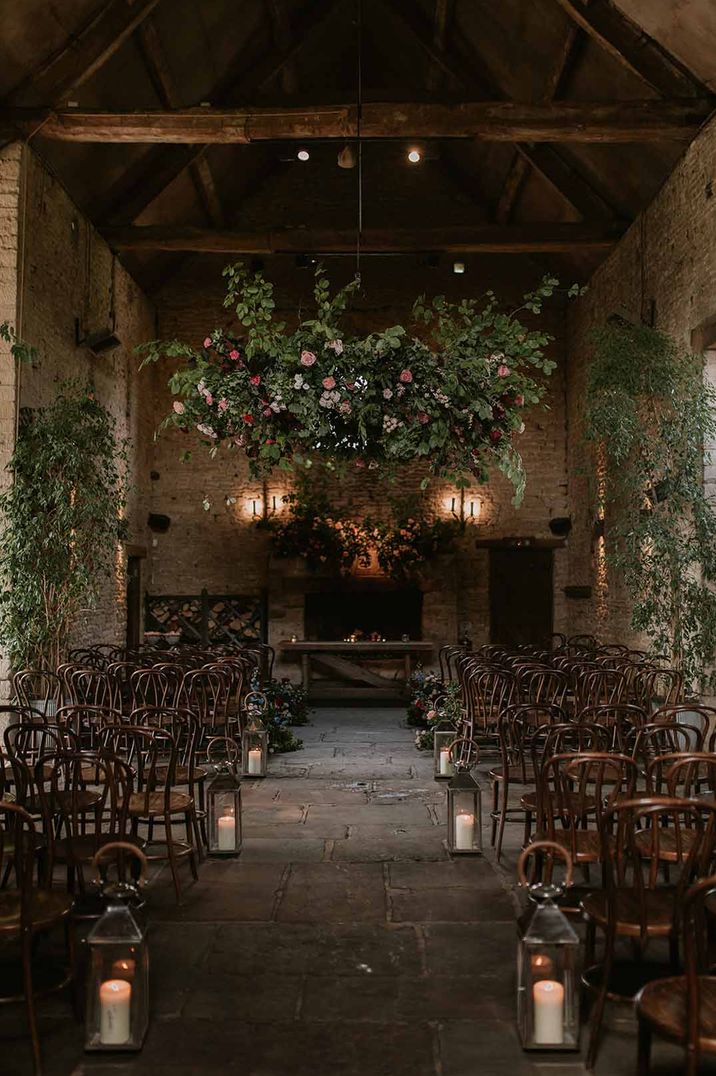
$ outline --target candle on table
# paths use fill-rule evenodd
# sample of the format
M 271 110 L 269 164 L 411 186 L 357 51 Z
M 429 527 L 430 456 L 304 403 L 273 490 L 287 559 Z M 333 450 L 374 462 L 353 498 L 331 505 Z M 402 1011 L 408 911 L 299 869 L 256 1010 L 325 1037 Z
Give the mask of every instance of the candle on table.
M 218 838 L 218 849 L 221 851 L 235 851 L 236 846 L 235 835 L 235 815 L 227 814 L 218 818 L 217 822 Z
M 104 1045 L 122 1045 L 128 1042 L 130 1035 L 130 1011 L 132 987 L 126 980 L 118 979 L 112 979 L 102 983 L 99 990 L 100 1004 L 100 1042 Z
M 474 845 L 474 827 L 475 821 L 473 813 L 461 812 L 455 815 L 455 848 L 458 850 L 471 850 Z
M 124 980 L 131 983 L 134 978 L 136 967 L 136 962 L 132 959 L 120 959 L 113 963 L 111 972 L 113 979 Z
M 261 748 L 257 747 L 249 750 L 248 755 L 248 773 L 251 775 L 261 775 L 262 753 Z
M 535 1043 L 547 1045 L 557 1045 L 563 1043 L 563 1023 L 564 989 L 561 983 L 551 980 L 543 980 L 534 984 L 533 989 L 534 1017 L 534 1039 Z
M 444 748 L 440 750 L 440 767 L 439 771 L 441 776 L 450 776 L 452 773 L 452 766 L 450 758 L 450 752 L 449 748 Z

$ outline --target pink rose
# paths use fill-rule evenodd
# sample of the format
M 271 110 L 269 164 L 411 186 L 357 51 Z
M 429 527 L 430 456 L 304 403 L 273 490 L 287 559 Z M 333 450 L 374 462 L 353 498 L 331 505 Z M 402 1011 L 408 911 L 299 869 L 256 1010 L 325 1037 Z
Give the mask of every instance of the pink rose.
M 515 405 L 518 407 L 523 407 L 525 402 L 523 394 L 518 394 L 515 398 Z
M 250 377 L 250 383 L 255 386 L 259 385 L 261 381 L 261 376 L 257 374 Z
M 417 417 L 421 424 L 425 424 L 430 421 L 430 417 L 427 413 L 419 412 Z
M 218 402 L 218 410 L 222 412 L 228 409 L 228 400 L 225 398 L 221 398 Z
M 207 392 L 206 394 L 205 392 L 205 400 L 208 406 L 211 406 L 213 403 L 213 397 L 211 393 Z
M 262 413 L 264 417 L 271 417 L 273 413 L 271 408 L 269 407 L 263 409 Z
M 173 409 L 175 413 L 180 414 L 178 415 L 184 414 L 185 410 L 184 404 L 179 401 L 174 401 L 173 405 Z
M 300 361 L 302 365 L 306 367 L 310 367 L 314 365 L 316 361 L 316 356 L 314 353 L 307 350 L 301 351 Z
M 506 364 L 501 364 L 498 368 L 497 373 L 499 377 L 504 378 L 508 377 L 510 374 L 510 369 Z
M 240 354 L 238 350 L 234 349 L 229 352 L 229 358 L 234 361 L 236 361 L 240 358 Z
M 204 348 L 208 348 L 212 346 L 212 341 L 210 337 L 206 337 L 204 340 L 203 344 Z
M 336 385 L 335 379 L 329 375 L 328 377 L 324 378 L 322 382 L 323 387 L 328 391 L 333 390 Z
M 413 377 L 412 373 L 409 369 L 405 369 L 400 372 L 399 379 L 402 383 L 407 384 L 411 383 L 413 381 Z

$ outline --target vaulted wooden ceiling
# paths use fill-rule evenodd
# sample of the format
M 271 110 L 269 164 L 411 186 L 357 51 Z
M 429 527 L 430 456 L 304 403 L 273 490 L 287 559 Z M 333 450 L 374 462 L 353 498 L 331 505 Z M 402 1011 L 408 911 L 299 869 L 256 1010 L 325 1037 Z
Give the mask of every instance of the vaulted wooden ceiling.
M 568 259 L 569 271 L 586 277 L 632 219 L 649 202 L 714 106 L 716 22 L 712 0 L 619 0 L 401 0 L 103 0 L 6 0 L 0 11 L 0 135 L 26 137 L 150 291 L 185 252 L 345 252 L 355 246 L 358 171 L 337 168 L 337 151 L 355 141 L 360 122 L 363 166 L 363 249 L 398 253 L 515 251 Z M 405 159 L 409 146 L 418 145 L 424 157 L 414 166 Z M 363 108 L 356 106 L 359 41 Z M 305 144 L 311 159 L 299 163 L 296 150 Z

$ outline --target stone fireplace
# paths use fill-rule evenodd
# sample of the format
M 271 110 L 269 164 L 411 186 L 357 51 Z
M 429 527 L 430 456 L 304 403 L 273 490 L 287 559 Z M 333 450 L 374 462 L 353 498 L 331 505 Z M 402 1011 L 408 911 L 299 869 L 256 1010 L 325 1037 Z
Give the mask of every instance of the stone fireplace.
M 300 674 L 295 664 L 281 662 L 281 644 L 294 636 L 299 640 L 326 641 L 343 639 L 355 632 L 376 633 L 393 642 L 408 634 L 411 641 L 433 641 L 436 649 L 446 641 L 458 639 L 458 590 L 455 557 L 447 554 L 436 559 L 425 574 L 415 582 L 399 583 L 389 579 L 378 570 L 360 571 L 346 578 L 309 571 L 303 558 L 285 559 L 272 557 L 269 566 L 268 611 L 269 641 L 277 652 L 277 673 L 298 679 Z

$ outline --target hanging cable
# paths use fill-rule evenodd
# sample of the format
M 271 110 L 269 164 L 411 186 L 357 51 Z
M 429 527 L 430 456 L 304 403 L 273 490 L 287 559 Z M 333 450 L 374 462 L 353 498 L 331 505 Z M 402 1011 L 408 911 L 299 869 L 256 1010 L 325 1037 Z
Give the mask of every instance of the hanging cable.
M 363 184 L 361 126 L 362 114 L 362 40 L 363 0 L 357 0 L 357 88 L 356 111 L 357 159 L 357 176 L 358 188 L 357 211 L 356 260 L 356 277 L 360 281 L 360 267 L 363 220 Z

